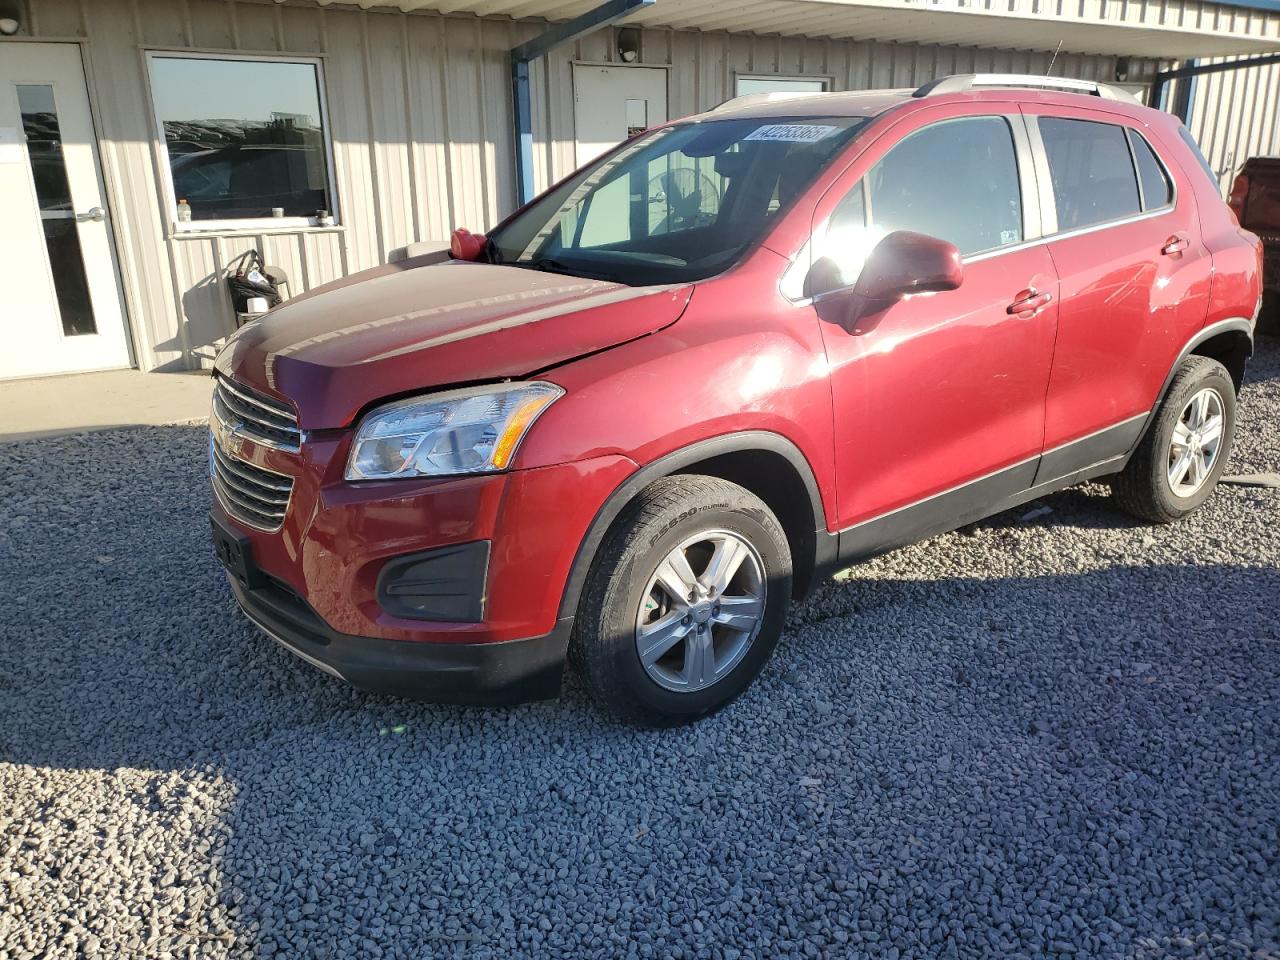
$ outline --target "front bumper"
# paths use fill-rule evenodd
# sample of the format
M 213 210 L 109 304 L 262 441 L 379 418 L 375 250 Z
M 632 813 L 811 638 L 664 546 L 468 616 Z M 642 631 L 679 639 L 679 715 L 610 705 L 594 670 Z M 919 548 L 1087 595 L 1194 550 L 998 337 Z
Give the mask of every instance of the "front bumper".
M 339 635 L 430 644 L 502 643 L 549 635 L 556 630 L 565 585 L 579 546 L 602 503 L 636 467 L 627 457 L 606 455 L 581 461 L 488 475 L 351 483 L 343 478 L 349 435 L 311 436 L 298 452 L 269 449 L 248 439 L 239 439 L 233 455 L 253 466 L 294 479 L 286 515 L 279 530 L 259 530 L 236 519 L 215 495 L 212 510 L 214 520 L 248 543 L 254 566 L 305 601 L 326 627 Z M 405 567 L 421 555 L 462 549 L 487 541 L 489 552 L 465 570 L 452 562 L 444 573 L 459 580 L 459 589 L 413 590 L 406 581 L 424 583 L 438 576 L 431 569 Z M 400 583 L 390 582 L 395 569 L 405 575 Z
M 258 584 L 251 589 L 229 574 L 228 581 L 244 614 L 271 638 L 304 661 L 359 688 L 373 692 L 436 702 L 496 706 L 554 698 L 559 694 L 564 661 L 573 622 L 572 617 L 558 620 L 550 633 L 527 639 L 482 643 L 426 643 L 344 635 L 330 628 L 303 599 L 282 583 L 266 575 L 255 578 Z

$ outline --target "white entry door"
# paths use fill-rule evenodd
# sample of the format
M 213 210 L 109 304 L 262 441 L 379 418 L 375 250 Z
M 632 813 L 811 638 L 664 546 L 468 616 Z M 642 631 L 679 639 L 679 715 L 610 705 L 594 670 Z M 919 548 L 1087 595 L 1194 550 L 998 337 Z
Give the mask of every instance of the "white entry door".
M 129 366 L 130 355 L 79 45 L 8 42 L 0 55 L 0 343 L 0 379 Z
M 667 70 L 660 68 L 574 64 L 573 71 L 575 98 L 576 158 L 579 168 L 631 135 L 667 121 Z

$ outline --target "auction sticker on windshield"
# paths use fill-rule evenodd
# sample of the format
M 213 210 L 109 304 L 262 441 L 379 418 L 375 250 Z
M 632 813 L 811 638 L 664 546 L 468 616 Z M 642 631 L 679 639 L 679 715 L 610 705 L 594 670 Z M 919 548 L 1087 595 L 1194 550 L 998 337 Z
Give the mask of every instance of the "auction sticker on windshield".
M 760 127 L 744 138 L 745 141 L 762 141 L 808 143 L 820 141 L 838 130 L 837 126 L 800 124 L 768 124 Z

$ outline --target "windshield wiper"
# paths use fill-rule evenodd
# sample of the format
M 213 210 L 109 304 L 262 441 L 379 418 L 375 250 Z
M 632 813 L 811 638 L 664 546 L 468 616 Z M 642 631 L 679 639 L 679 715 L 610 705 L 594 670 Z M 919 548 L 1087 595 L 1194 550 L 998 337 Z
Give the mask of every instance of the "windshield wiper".
M 534 257 L 527 259 L 519 259 L 508 261 L 505 265 L 525 269 L 529 269 L 575 277 L 583 279 L 599 280 L 616 283 L 626 281 L 620 281 L 608 274 L 578 266 L 571 265 L 563 261 L 550 257 Z
M 574 270 L 563 262 L 554 258 L 544 257 L 532 259 L 531 264 L 535 269 L 547 272 L 571 274 Z
M 570 275 L 578 275 L 580 271 L 576 270 L 563 262 L 549 257 L 536 257 L 529 259 L 521 259 L 512 261 L 510 265 L 547 272 Z

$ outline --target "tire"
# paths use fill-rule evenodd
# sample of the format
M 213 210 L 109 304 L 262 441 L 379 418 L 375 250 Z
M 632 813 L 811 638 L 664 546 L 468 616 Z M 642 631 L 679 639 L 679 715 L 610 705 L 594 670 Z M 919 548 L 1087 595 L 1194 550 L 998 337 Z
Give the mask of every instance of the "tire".
M 1234 434 L 1236 400 L 1234 384 L 1226 368 L 1214 359 L 1192 355 L 1179 364 L 1165 397 L 1158 409 L 1150 426 L 1124 470 L 1111 480 L 1112 493 L 1120 507 L 1134 516 L 1154 523 L 1165 524 L 1183 518 L 1198 509 L 1213 492 L 1230 456 Z M 1194 398 L 1205 395 L 1209 390 L 1218 400 L 1208 399 L 1208 410 L 1219 409 L 1222 419 L 1220 440 L 1210 459 L 1206 456 L 1199 461 L 1208 466 L 1192 490 L 1193 473 L 1186 474 L 1186 483 L 1176 485 L 1169 475 L 1180 454 L 1174 448 L 1175 431 L 1188 413 L 1188 406 Z
M 769 659 L 783 627 L 791 597 L 792 561 L 787 539 L 776 517 L 758 497 L 733 483 L 713 477 L 685 475 L 660 479 L 649 486 L 626 508 L 605 537 L 594 560 L 580 603 L 570 654 L 591 697 L 605 711 L 622 721 L 650 727 L 667 727 L 691 722 L 726 706 L 749 686 Z M 735 559 L 734 573 L 722 594 L 702 592 L 713 579 L 712 560 Z M 664 584 L 680 582 L 682 592 L 696 574 L 697 601 L 675 600 Z M 647 638 L 652 652 L 677 636 L 667 652 L 646 667 L 641 658 L 640 643 Z M 684 580 L 677 580 L 680 564 L 664 565 L 678 550 L 687 562 Z M 752 629 L 738 629 L 754 614 Z

